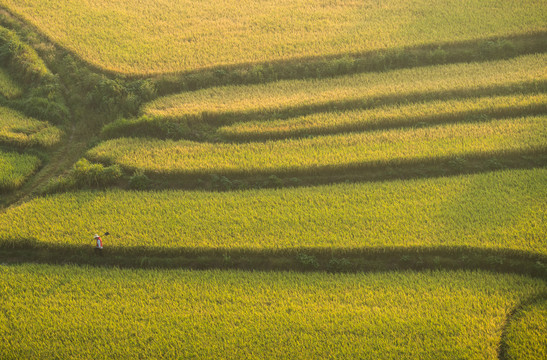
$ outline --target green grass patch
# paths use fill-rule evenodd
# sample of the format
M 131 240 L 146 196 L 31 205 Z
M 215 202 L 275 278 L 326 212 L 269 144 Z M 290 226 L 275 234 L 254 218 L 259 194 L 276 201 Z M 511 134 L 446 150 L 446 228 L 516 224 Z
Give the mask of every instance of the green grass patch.
M 47 122 L 37 120 L 26 116 L 17 111 L 4 107 L 0 107 L 0 142 L 6 144 L 21 147 L 35 146 L 50 147 L 58 144 L 63 135 L 63 131 Z
M 278 359 L 343 358 L 423 359 L 458 358 L 497 359 L 497 350 L 507 314 L 522 301 L 547 289 L 543 281 L 514 275 L 498 275 L 482 272 L 393 272 L 373 274 L 300 274 L 296 273 L 162 270 L 127 270 L 85 267 L 24 265 L 20 266 L 0 266 L 0 286 L 3 290 L 0 317 L 0 335 L 4 339 L 0 351 L 2 359 L 96 358 L 107 357 L 123 358 Z
M 467 99 L 455 99 L 444 101 L 440 100 L 420 103 L 390 105 L 364 110 L 339 111 L 320 113 L 286 119 L 266 121 L 253 121 L 235 124 L 219 128 L 217 133 L 224 138 L 238 141 L 264 139 L 274 139 L 351 131 L 359 131 L 380 128 L 386 128 L 408 126 L 425 126 L 436 123 L 458 121 L 470 121 L 495 117 L 506 117 L 531 113 L 546 113 L 547 94 L 514 94 L 516 95 L 471 98 Z
M 112 235 L 105 239 L 105 247 L 165 249 L 249 249 L 276 250 L 300 248 L 338 249 L 422 247 L 470 247 L 499 250 L 518 250 L 529 253 L 547 254 L 547 246 L 543 238 L 547 230 L 544 218 L 545 213 L 547 169 L 502 171 L 457 177 L 356 184 L 345 184 L 304 188 L 257 190 L 214 193 L 199 191 L 123 191 L 119 190 L 71 192 L 36 198 L 0 214 L 0 239 L 14 242 L 35 241 L 38 245 L 53 246 L 73 245 L 92 246 L 92 234 L 108 230 Z
M 402 163 L 453 157 L 480 156 L 496 156 L 514 152 L 544 151 L 547 137 L 547 116 L 537 116 L 476 123 L 453 124 L 414 129 L 401 129 L 325 136 L 312 138 L 235 144 L 127 138 L 109 140 L 90 150 L 86 155 L 93 160 L 118 164 L 125 168 L 170 176 L 178 175 L 234 174 L 248 176 L 276 173 L 285 175 L 310 174 L 357 169 L 380 165 L 395 165 Z
M 545 2 L 537 0 L 523 0 L 518 3 L 477 0 L 470 0 L 457 5 L 441 0 L 392 0 L 380 3 L 370 3 L 339 1 L 311 3 L 305 0 L 269 0 L 258 3 L 250 0 L 244 0 L 236 3 L 229 1 L 201 1 L 197 4 L 189 0 L 178 1 L 100 0 L 90 4 L 75 0 L 66 0 L 54 7 L 46 0 L 1 0 L 1 4 L 35 26 L 47 36 L 92 64 L 112 71 L 135 74 L 176 72 L 238 64 L 258 63 L 314 57 L 338 56 L 385 49 L 472 40 L 478 38 L 535 32 L 545 30 L 545 20 L 542 16 L 547 10 Z
M 20 154 L 11 152 L 7 152 L 0 150 L 0 191 L 7 191 L 15 189 L 21 186 L 29 176 L 31 176 L 39 167 L 41 163 L 40 159 L 33 155 Z

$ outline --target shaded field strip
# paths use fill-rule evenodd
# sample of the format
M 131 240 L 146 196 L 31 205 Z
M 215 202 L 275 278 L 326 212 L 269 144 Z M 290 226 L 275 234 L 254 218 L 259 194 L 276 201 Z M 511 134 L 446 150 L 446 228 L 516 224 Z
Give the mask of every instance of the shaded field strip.
M 530 169 L 547 167 L 547 148 L 541 151 L 507 152 L 500 154 L 469 154 L 465 156 L 448 157 L 426 160 L 403 161 L 393 162 L 381 165 L 370 164 L 363 166 L 346 167 L 338 169 L 334 167 L 311 171 L 300 171 L 288 173 L 282 173 L 268 172 L 261 175 L 248 175 L 234 173 L 223 175 L 214 172 L 198 175 L 161 175 L 154 173 L 148 173 L 149 178 L 154 182 L 149 187 L 156 189 L 203 189 L 217 191 L 224 191 L 256 188 L 302 187 L 341 183 L 377 182 L 397 180 L 444 177 L 485 173 L 502 169 Z
M 72 264 L 136 268 L 230 269 L 272 271 L 322 271 L 345 272 L 363 272 L 438 269 L 461 269 L 488 270 L 494 272 L 523 274 L 547 279 L 547 256 L 528 252 L 508 249 L 487 249 L 471 247 L 426 247 L 360 248 L 356 249 L 336 248 L 317 248 L 309 247 L 259 250 L 242 248 L 228 249 L 200 248 L 189 248 L 117 247 L 106 247 L 101 253 L 97 253 L 92 245 L 87 246 L 75 245 L 47 245 L 27 239 L 4 239 L 0 244 L 0 262 L 6 264 L 34 263 L 49 264 Z
M 196 90 L 211 87 L 232 84 L 249 84 L 264 83 L 282 80 L 331 77 L 350 74 L 383 71 L 432 65 L 497 60 L 547 51 L 547 30 L 533 33 L 491 37 L 465 41 L 432 43 L 420 46 L 327 56 L 304 57 L 288 60 L 271 61 L 262 63 L 246 63 L 235 65 L 214 67 L 206 70 L 162 74 L 153 76 L 160 96 L 168 95 L 176 92 Z M 98 71 L 109 73 L 89 63 L 88 66 Z
M 531 307 L 547 300 L 547 292 L 544 292 L 533 296 L 525 300 L 520 303 L 507 315 L 506 320 L 503 326 L 500 343 L 498 350 L 498 358 L 501 360 L 508 360 L 513 359 L 508 353 L 510 349 L 507 343 L 508 337 L 508 331 L 512 323 L 520 320 L 519 318 L 523 315 L 521 311 L 528 307 Z
M 143 116 L 139 118 L 127 119 L 119 119 L 102 127 L 101 136 L 107 139 L 125 136 L 140 137 L 154 137 L 162 139 L 187 139 L 197 141 L 211 141 L 216 137 L 207 136 L 206 132 L 211 133 L 223 126 L 251 121 L 264 121 L 272 119 L 281 120 L 320 113 L 374 109 L 382 106 L 404 104 L 419 103 L 436 100 L 469 99 L 477 97 L 510 95 L 519 94 L 541 94 L 547 92 L 547 81 L 539 80 L 535 81 L 516 82 L 503 85 L 483 86 L 472 89 L 466 88 L 457 88 L 442 90 L 419 91 L 385 94 L 386 95 L 321 102 L 299 106 L 290 106 L 278 109 L 237 112 L 203 112 L 198 115 L 188 115 L 183 117 L 155 116 Z M 538 114 L 545 111 L 545 107 L 537 109 Z

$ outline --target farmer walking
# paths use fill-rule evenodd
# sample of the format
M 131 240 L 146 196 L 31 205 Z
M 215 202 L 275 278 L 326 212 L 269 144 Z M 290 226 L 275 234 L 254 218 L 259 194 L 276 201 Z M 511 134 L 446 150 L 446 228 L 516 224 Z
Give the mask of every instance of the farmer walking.
M 97 234 L 96 235 L 95 233 L 94 238 L 96 241 L 96 243 L 95 252 L 100 253 L 102 253 L 103 246 L 101 237 Z

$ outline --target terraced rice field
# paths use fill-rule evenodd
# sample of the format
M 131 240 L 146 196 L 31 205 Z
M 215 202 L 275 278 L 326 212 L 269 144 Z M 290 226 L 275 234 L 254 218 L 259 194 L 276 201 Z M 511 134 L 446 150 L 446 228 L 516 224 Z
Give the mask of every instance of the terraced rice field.
M 449 98 L 457 96 L 469 96 L 502 92 L 517 92 L 521 87 L 545 88 L 547 73 L 545 66 L 547 54 L 536 54 L 505 60 L 489 62 L 422 67 L 384 72 L 358 74 L 325 79 L 289 80 L 257 85 L 216 87 L 193 92 L 187 92 L 160 98 L 145 106 L 144 115 L 182 119 L 199 119 L 232 115 L 237 120 L 246 115 L 250 117 L 265 113 L 287 112 L 302 109 L 319 109 L 344 107 L 354 103 L 358 106 L 364 106 L 392 101 L 404 101 Z
M 0 286 L 3 290 L 0 335 L 4 340 L 0 353 L 2 359 L 35 358 L 96 358 L 107 354 L 119 358 L 147 357 L 216 359 L 355 358 L 369 357 L 386 359 L 413 358 L 429 359 L 450 358 L 467 358 L 496 359 L 507 315 L 519 302 L 547 291 L 544 281 L 513 275 L 498 275 L 480 272 L 410 272 L 375 274 L 317 274 L 164 270 L 124 270 L 67 266 L 22 265 L 18 266 L 0 266 Z M 517 322 L 514 327 L 519 330 L 524 324 Z M 544 315 L 537 320 L 546 321 Z
M 27 178 L 33 174 L 37 170 L 41 163 L 40 159 L 38 157 L 31 155 L 20 154 L 12 152 L 8 152 L 0 150 L 0 191 L 6 191 L 13 190 L 21 186 Z
M 63 135 L 63 131 L 47 122 L 34 119 L 26 116 L 16 111 L 6 107 L 0 107 L 0 143 L 13 146 L 20 147 L 38 146 L 45 147 L 50 147 L 58 144 Z
M 326 171 L 339 171 L 381 165 L 385 166 L 408 162 L 431 161 L 437 159 L 477 156 L 497 156 L 514 152 L 528 153 L 545 151 L 547 147 L 547 116 L 540 116 L 494 121 L 476 124 L 443 125 L 430 128 L 381 131 L 369 133 L 327 136 L 318 138 L 258 143 L 232 144 L 207 144 L 185 141 L 180 142 L 129 138 L 107 141 L 87 153 L 92 160 L 119 164 L 128 169 L 169 175 L 178 174 L 190 174 L 201 176 L 208 174 L 242 174 L 249 175 L 279 173 L 297 174 L 318 173 Z
M 224 138 L 237 141 L 268 139 L 278 139 L 290 137 L 301 137 L 313 135 L 361 131 L 382 128 L 413 127 L 422 127 L 439 123 L 477 121 L 482 119 L 510 117 L 515 114 L 542 113 L 546 111 L 547 95 L 541 94 L 519 94 L 504 96 L 491 96 L 462 99 L 438 100 L 405 104 L 388 105 L 364 110 L 355 110 L 323 112 L 277 120 L 240 122 L 230 125 L 220 127 L 217 132 Z
M 315 358 L 444 359 L 544 359 L 545 355 L 547 235 L 547 43 L 539 38 L 547 32 L 546 1 L 443 0 L 331 1 L 278 0 L 238 1 L 98 0 L 94 1 L 0 0 L 0 101 L 0 187 L 5 205 L 0 212 L 0 359 L 162 358 L 237 359 Z M 93 253 L 93 233 L 109 231 L 102 254 Z M 45 114 L 70 109 L 58 127 Z M 357 66 L 358 61 L 378 61 L 378 66 Z
M 547 299 L 543 296 L 539 296 L 524 303 L 515 313 L 506 331 L 505 340 L 505 352 L 508 358 L 513 359 L 521 358 L 524 359 L 540 359 L 547 356 L 547 340 L 544 335 L 547 330 Z
M 15 98 L 19 97 L 22 93 L 22 89 L 11 77 L 4 69 L 0 69 L 0 94 L 9 99 Z
M 116 235 L 109 245 L 121 249 L 139 247 L 154 249 L 170 248 L 219 249 L 293 249 L 301 247 L 335 249 L 422 247 L 467 247 L 500 250 L 520 250 L 528 253 L 547 254 L 544 235 L 547 230 L 543 217 L 545 213 L 547 172 L 543 169 L 505 171 L 458 177 L 377 183 L 349 184 L 290 189 L 242 191 L 219 193 L 181 191 L 143 192 L 121 191 L 67 193 L 35 199 L 0 215 L 0 239 L 31 240 L 47 246 L 85 245 L 90 243 L 89 234 L 104 228 Z
M 393 0 L 384 2 L 280 0 L 270 0 L 258 2 L 247 0 L 237 2 L 208 0 L 197 3 L 188 0 L 178 1 L 104 0 L 89 2 L 74 0 L 55 2 L 48 0 L 1 0 L 1 4 L 35 26 L 49 37 L 94 65 L 113 71 L 136 74 L 147 74 L 186 71 L 227 65 L 351 54 L 375 50 L 434 43 L 444 43 L 517 33 L 526 33 L 545 29 L 546 4 L 539 0 L 511 1 L 469 0 L 459 6 L 445 0 Z

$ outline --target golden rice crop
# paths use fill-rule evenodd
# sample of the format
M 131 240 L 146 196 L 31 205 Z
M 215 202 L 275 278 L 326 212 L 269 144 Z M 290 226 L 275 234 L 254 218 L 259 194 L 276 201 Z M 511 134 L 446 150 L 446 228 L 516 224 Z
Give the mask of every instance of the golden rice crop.
M 4 107 L 0 107 L 0 143 L 18 146 L 32 146 L 36 145 L 40 146 L 49 147 L 57 144 L 60 140 L 63 134 L 62 130 L 45 122 L 30 118 L 14 110 Z
M 506 116 L 530 112 L 547 112 L 547 94 L 516 94 L 507 96 L 482 97 L 465 99 L 453 99 L 445 101 L 439 100 L 421 103 L 390 105 L 372 109 L 318 113 L 286 119 L 265 121 L 254 121 L 239 123 L 219 128 L 217 133 L 229 139 L 244 139 L 249 140 L 265 138 L 275 138 L 337 132 L 362 130 L 374 128 L 401 126 L 424 125 L 441 121 L 447 121 L 456 119 L 465 120 L 488 116 Z
M 498 359 L 497 352 L 508 313 L 520 303 L 547 290 L 542 280 L 513 275 L 462 271 L 402 272 L 359 274 L 234 272 L 230 271 L 127 270 L 73 266 L 26 265 L 10 266 L 0 265 L 1 312 L 0 319 L 0 356 L 4 359 L 79 359 L 116 358 L 289 359 L 365 358 L 399 359 L 403 357 L 425 359 L 449 358 Z
M 480 95 L 484 92 L 495 92 L 495 88 L 512 87 L 517 93 L 521 83 L 536 83 L 538 87 L 544 87 L 547 77 L 545 66 L 547 54 L 536 54 L 507 60 L 478 63 L 443 65 L 397 70 L 379 73 L 364 73 L 326 79 L 286 80 L 268 84 L 228 86 L 205 89 L 193 92 L 187 92 L 160 98 L 146 105 L 144 109 L 144 115 L 184 119 L 199 119 L 216 116 L 231 115 L 229 120 L 236 121 L 249 114 L 255 116 L 265 112 L 270 113 L 298 113 L 299 109 L 334 109 L 347 107 L 348 103 L 353 106 L 365 107 L 391 100 L 406 101 L 413 99 L 423 101 L 429 98 L 450 98 L 455 96 Z
M 228 174 L 232 173 L 245 174 L 319 172 L 323 170 L 361 168 L 373 165 L 384 165 L 408 162 L 467 156 L 501 154 L 518 151 L 525 152 L 544 150 L 547 143 L 547 116 L 536 116 L 477 123 L 454 124 L 415 129 L 401 129 L 325 136 L 312 138 L 234 144 L 128 138 L 113 139 L 102 143 L 88 152 L 87 156 L 94 160 L 115 163 L 129 169 L 137 169 L 160 174 L 200 174 L 213 173 Z
M 519 359 L 530 360 L 543 359 L 547 357 L 547 338 L 545 335 L 547 332 L 547 295 L 545 295 L 519 309 L 513 316 L 507 327 L 505 337 L 505 351 L 508 359 Z
M 79 245 L 93 246 L 92 234 L 108 230 L 112 236 L 103 240 L 106 247 L 124 247 L 232 249 L 291 249 L 304 247 L 341 249 L 419 247 L 471 247 L 500 250 L 509 249 L 533 253 L 547 254 L 545 214 L 547 210 L 547 169 L 510 170 L 474 175 L 373 183 L 345 184 L 304 188 L 268 189 L 214 193 L 199 191 L 161 191 L 139 192 L 115 190 L 71 192 L 36 198 L 0 213 L 0 239 L 31 240 L 48 246 Z
M 49 0 L 1 0 L 0 4 L 32 24 L 49 37 L 91 63 L 108 70 L 136 74 L 175 72 L 244 63 L 251 63 L 321 56 L 351 54 L 380 49 L 397 48 L 434 43 L 447 43 L 503 35 L 528 33 L 546 29 L 544 16 L 547 6 L 542 0 L 502 1 L 468 0 L 456 3 L 444 0 L 390 0 L 379 2 L 367 2 L 348 0 L 326 1 L 291 0 L 235 1 L 204 0 L 197 2 L 189 0 L 97 0 L 93 1 L 67 0 L 53 3 Z
M 11 152 L 7 152 L 0 150 L 0 191 L 12 190 L 21 186 L 27 178 L 37 170 L 41 163 L 40 159 L 32 155 L 20 154 Z

